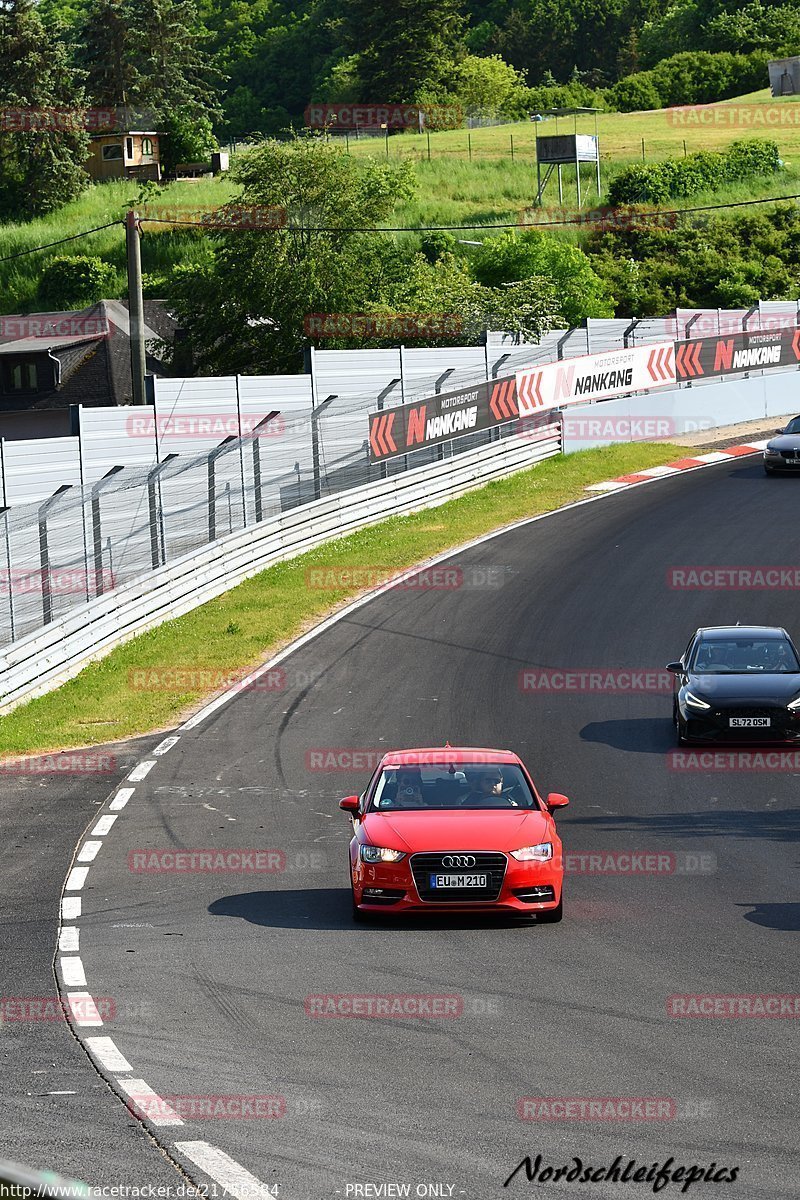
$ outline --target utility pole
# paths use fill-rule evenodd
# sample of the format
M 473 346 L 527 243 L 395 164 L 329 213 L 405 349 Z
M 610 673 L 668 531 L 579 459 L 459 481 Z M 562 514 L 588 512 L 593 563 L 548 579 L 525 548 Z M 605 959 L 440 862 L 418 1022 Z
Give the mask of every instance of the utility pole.
M 145 387 L 145 347 L 139 221 L 137 211 L 128 210 L 125 221 L 128 281 L 129 315 L 133 401 L 136 406 L 146 404 Z

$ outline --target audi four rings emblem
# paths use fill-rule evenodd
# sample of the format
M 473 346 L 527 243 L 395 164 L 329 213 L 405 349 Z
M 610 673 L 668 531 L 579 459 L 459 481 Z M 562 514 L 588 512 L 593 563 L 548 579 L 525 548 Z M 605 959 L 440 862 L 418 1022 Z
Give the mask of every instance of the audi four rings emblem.
M 442 858 L 442 864 L 444 868 L 454 868 L 456 867 L 465 868 L 475 867 L 476 863 L 475 857 L 471 855 L 449 855 Z

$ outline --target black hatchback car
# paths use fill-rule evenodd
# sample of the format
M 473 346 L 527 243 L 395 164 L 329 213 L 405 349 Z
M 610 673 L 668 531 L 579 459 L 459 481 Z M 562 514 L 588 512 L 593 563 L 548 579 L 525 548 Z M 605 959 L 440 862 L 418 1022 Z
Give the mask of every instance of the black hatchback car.
M 765 472 L 770 475 L 780 471 L 792 472 L 800 474 L 800 415 L 791 419 L 783 430 L 779 431 L 779 435 L 768 442 L 763 452 L 763 463 Z
M 783 628 L 739 625 L 701 628 L 693 635 L 681 660 L 666 666 L 676 676 L 673 702 L 673 720 L 679 742 L 794 742 L 800 740 L 800 656 Z

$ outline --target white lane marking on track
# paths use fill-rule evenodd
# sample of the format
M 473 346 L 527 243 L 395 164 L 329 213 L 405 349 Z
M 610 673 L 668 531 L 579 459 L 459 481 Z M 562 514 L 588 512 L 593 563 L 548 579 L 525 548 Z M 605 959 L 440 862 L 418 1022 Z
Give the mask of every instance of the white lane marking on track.
M 619 490 L 627 486 L 626 484 L 613 481 L 607 481 L 586 486 L 586 491 L 595 491 L 603 493 Z
M 725 461 L 729 461 L 735 457 L 723 452 L 710 452 L 702 455 L 691 455 L 697 462 L 704 463 L 712 463 Z
M 86 1037 L 85 1043 L 91 1055 L 108 1071 L 114 1073 L 132 1072 L 131 1066 L 113 1042 L 112 1038 L 105 1036 Z
M 124 808 L 135 791 L 135 788 L 124 788 L 119 790 L 116 796 L 111 802 L 109 806 L 111 810 L 118 811 Z
M 86 986 L 86 979 L 81 958 L 77 956 L 72 957 L 62 957 L 60 960 L 60 968 L 62 977 L 64 982 L 67 987 L 79 987 L 81 988 Z
M 132 782 L 138 782 L 144 779 L 146 776 L 156 764 L 154 760 L 146 760 L 138 764 L 129 774 L 127 779 Z
M 59 936 L 59 952 L 63 954 L 79 953 L 79 928 L 76 926 L 68 926 L 61 929 Z
M 265 1184 L 220 1149 L 204 1141 L 175 1142 L 173 1147 L 186 1157 L 224 1188 L 227 1193 L 239 1200 L 270 1200 L 275 1193 Z
M 106 835 L 110 830 L 117 819 L 117 814 L 109 814 L 101 816 L 91 831 L 91 837 L 101 837 Z
M 183 1125 L 183 1121 L 178 1115 L 143 1079 L 120 1079 L 118 1082 L 123 1091 L 132 1099 L 136 1114 L 146 1119 L 154 1126 Z
M 180 736 L 172 736 L 163 740 L 151 753 L 155 756 L 160 756 L 168 752 L 180 740 Z
M 90 840 L 83 844 L 77 856 L 77 862 L 92 862 L 104 843 L 99 840 L 94 841 Z
M 94 999 L 88 991 L 67 993 L 67 1001 L 75 1024 L 81 1027 L 99 1027 L 104 1024 Z
M 757 450 L 761 450 L 765 449 L 768 444 L 769 439 L 764 440 L 751 442 L 742 444 L 753 448 Z
M 70 873 L 64 888 L 69 891 L 80 890 L 84 885 L 89 871 L 89 867 L 73 867 Z
M 81 897 L 63 897 L 61 904 L 61 916 L 62 920 L 74 920 L 81 916 Z

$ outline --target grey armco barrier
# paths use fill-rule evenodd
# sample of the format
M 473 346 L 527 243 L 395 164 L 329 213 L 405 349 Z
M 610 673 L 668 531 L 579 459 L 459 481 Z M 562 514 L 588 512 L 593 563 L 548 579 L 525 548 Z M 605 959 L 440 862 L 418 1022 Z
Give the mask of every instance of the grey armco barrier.
M 145 631 L 189 611 L 275 563 L 296 556 L 323 543 L 392 516 L 438 505 L 492 480 L 501 478 L 560 453 L 560 428 L 555 424 L 544 427 L 536 440 L 517 435 L 441 461 L 312 502 L 215 541 L 83 605 L 70 609 L 66 615 L 8 647 L 0 680 L 0 713 L 6 713 L 22 702 L 45 693 L 77 674 L 86 664 Z

